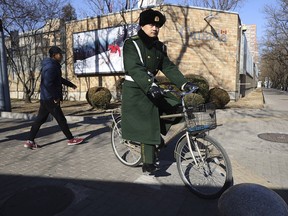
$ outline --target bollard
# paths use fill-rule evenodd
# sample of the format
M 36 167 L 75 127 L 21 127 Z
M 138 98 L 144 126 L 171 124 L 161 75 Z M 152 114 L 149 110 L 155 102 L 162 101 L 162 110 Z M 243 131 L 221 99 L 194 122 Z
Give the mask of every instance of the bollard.
M 218 201 L 218 209 L 221 216 L 282 216 L 288 216 L 288 207 L 285 201 L 275 192 L 263 186 L 257 184 L 247 183 L 242 184 L 234 185 L 222 194 Z

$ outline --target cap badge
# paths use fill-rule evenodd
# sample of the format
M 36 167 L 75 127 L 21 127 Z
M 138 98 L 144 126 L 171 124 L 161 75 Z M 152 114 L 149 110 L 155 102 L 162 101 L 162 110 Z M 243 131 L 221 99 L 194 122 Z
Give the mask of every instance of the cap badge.
M 157 16 L 155 16 L 154 20 L 155 22 L 159 22 L 160 18 Z

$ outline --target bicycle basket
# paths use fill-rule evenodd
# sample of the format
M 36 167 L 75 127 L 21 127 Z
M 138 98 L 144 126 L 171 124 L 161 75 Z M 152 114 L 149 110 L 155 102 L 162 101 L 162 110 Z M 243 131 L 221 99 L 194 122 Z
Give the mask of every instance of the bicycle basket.
M 187 113 L 186 118 L 187 128 L 188 132 L 194 133 L 203 132 L 217 128 L 216 127 L 216 116 L 215 105 L 211 103 L 206 103 L 208 104 L 203 104 L 196 107 L 189 107 L 186 111 Z

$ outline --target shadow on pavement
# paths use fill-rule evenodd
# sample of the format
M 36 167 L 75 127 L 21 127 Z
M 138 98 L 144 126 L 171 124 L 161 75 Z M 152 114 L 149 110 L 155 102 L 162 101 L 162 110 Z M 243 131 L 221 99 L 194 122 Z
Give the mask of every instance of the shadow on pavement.
M 0 175 L 0 216 L 14 216 L 18 215 L 43 216 L 71 216 L 75 215 L 79 216 L 106 215 L 136 215 L 145 216 L 149 215 L 184 216 L 215 216 L 219 215 L 217 207 L 218 200 L 207 200 L 198 198 L 188 191 L 185 187 L 179 186 L 168 186 L 150 185 L 120 182 L 96 181 L 81 179 L 62 179 L 14 175 Z M 274 191 L 281 195 L 288 192 L 275 189 Z
M 187 215 L 202 216 L 217 216 L 217 200 L 205 200 L 196 197 L 184 187 L 178 186 L 162 186 L 157 189 L 158 186 L 132 183 L 118 182 L 96 181 L 81 179 L 61 179 L 37 177 L 17 175 L 0 175 L 0 181 L 1 185 L 0 192 L 0 216 L 26 215 L 49 216 L 55 215 L 60 216 L 71 216 L 75 215 L 79 216 L 98 215 L 141 215 L 145 216 L 150 215 L 183 216 Z M 62 201 L 56 198 L 59 194 L 59 190 L 64 192 Z M 59 201 L 57 205 L 53 205 L 54 199 Z M 26 198 L 22 195 L 26 194 Z
M 6 131 L 10 131 L 17 130 L 18 132 L 17 134 L 9 135 L 6 136 L 6 141 L 11 140 L 25 141 L 27 139 L 32 122 L 30 121 L 24 120 L 22 121 L 17 121 L 19 122 L 16 126 L 8 127 L 0 129 L 0 133 L 2 133 Z M 85 137 L 85 140 L 88 140 L 96 137 L 102 134 L 110 131 L 110 124 L 105 124 L 105 126 L 100 128 L 95 128 L 95 130 L 91 130 L 91 126 L 86 132 L 81 131 L 81 133 L 77 133 L 77 130 L 71 133 L 75 136 L 78 136 Z M 51 126 L 45 122 L 41 127 L 38 133 L 36 138 L 45 138 L 45 136 L 49 136 L 49 135 L 60 132 L 61 133 L 59 126 L 54 124 Z M 63 133 L 59 138 L 59 139 L 52 142 L 44 143 L 46 144 L 39 145 L 39 147 L 44 147 L 50 145 L 56 144 L 62 141 L 63 141 L 67 140 Z M 75 127 L 76 129 L 86 123 L 81 122 L 77 122 L 75 123 L 68 123 L 71 132 Z M 28 132 L 27 130 L 19 134 L 19 130 L 27 127 L 29 128 Z M 100 124 L 99 122 L 94 122 L 95 125 Z M 90 126 L 92 124 L 93 126 L 93 122 L 89 122 Z M 85 144 L 85 141 L 84 142 L 83 144 Z

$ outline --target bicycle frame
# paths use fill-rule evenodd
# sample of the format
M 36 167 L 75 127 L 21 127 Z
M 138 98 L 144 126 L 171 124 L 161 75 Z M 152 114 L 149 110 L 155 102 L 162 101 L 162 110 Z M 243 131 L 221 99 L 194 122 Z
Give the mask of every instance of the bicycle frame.
M 193 90 L 192 90 L 188 92 L 177 92 L 176 90 L 168 89 L 169 90 L 164 90 L 165 94 L 167 92 L 173 92 L 179 95 L 181 100 L 181 104 L 183 109 L 181 113 L 174 114 L 162 115 L 161 114 L 160 119 L 164 119 L 173 118 L 184 117 L 186 122 L 187 117 L 188 119 L 187 109 L 185 105 L 185 103 L 184 96 L 188 94 L 193 93 Z M 192 144 L 189 135 L 192 134 L 187 131 L 189 130 L 186 130 L 185 133 L 188 143 L 188 147 L 192 157 L 196 165 L 198 165 L 198 161 L 197 161 L 192 149 Z M 115 113 L 120 113 L 120 109 L 115 109 L 117 110 L 112 111 L 111 115 L 113 123 L 113 125 L 115 125 L 117 126 L 116 122 Z M 201 155 L 200 150 L 197 143 L 195 142 L 194 144 L 198 154 Z M 137 145 L 137 142 L 129 141 L 130 140 L 125 140 L 126 142 L 131 143 L 136 143 Z M 177 146 L 176 144 L 175 148 L 175 152 L 174 150 L 175 154 L 176 152 L 177 147 L 179 144 L 179 141 Z M 115 128 L 117 128 L 117 131 L 120 135 L 120 131 L 118 127 Z M 202 156 L 200 157 L 202 162 L 204 162 L 204 160 Z M 175 135 L 179 134 L 182 131 L 177 131 L 177 133 Z M 186 128 L 183 128 L 183 130 L 187 128 L 187 124 L 185 123 Z M 172 136 L 168 141 L 172 139 L 175 136 Z
M 169 89 L 163 92 L 174 92 L 181 97 L 182 110 L 178 113 L 165 115 L 161 115 L 160 119 L 173 119 L 178 118 L 185 119 L 185 122 L 178 123 L 171 127 L 167 135 L 162 137 L 166 143 L 170 142 L 177 137 L 177 141 L 174 150 L 174 156 L 176 160 L 177 168 L 179 175 L 186 186 L 193 192 L 203 198 L 215 198 L 220 196 L 227 188 L 233 184 L 233 180 L 231 163 L 225 150 L 217 140 L 213 139 L 207 132 L 212 129 L 216 128 L 216 115 L 215 108 L 209 104 L 204 104 L 192 106 L 188 105 L 185 95 L 193 92 L 193 90 L 189 92 L 181 92 Z M 122 138 L 121 113 L 120 109 L 112 111 L 111 116 L 113 121 L 111 135 L 111 140 L 112 148 L 118 160 L 126 166 L 135 167 L 142 163 L 140 143 Z M 158 145 L 159 150 L 163 145 Z M 194 99 L 192 95 L 192 105 Z
M 117 114 L 120 113 L 121 109 L 119 107 L 118 109 L 112 110 L 111 115 L 113 123 L 113 125 L 116 125 L 117 131 L 120 135 L 120 131 L 118 127 L 117 126 L 116 119 L 114 115 L 116 112 Z
M 160 119 L 172 118 L 183 117 L 185 118 L 185 122 L 186 122 L 187 117 L 188 119 L 187 109 L 185 105 L 185 103 L 184 96 L 188 94 L 193 93 L 193 91 L 192 90 L 188 92 L 182 92 L 180 93 L 174 90 L 168 89 L 169 90 L 164 90 L 164 92 L 174 92 L 176 93 L 180 96 L 181 100 L 181 104 L 183 109 L 182 112 L 183 113 L 165 115 L 160 116 Z M 194 154 L 192 150 L 192 146 L 189 135 L 190 135 L 188 131 L 186 129 L 185 135 L 187 139 L 188 143 L 188 147 L 192 157 L 196 165 L 198 165 L 198 163 Z M 195 143 L 195 147 L 196 149 L 198 154 L 201 155 L 200 152 L 199 148 L 197 144 L 198 143 Z M 178 145 L 175 146 L 175 151 L 174 151 L 176 154 L 176 150 L 179 144 L 180 143 L 178 141 L 177 143 Z M 204 162 L 202 155 L 201 158 L 201 162 Z M 185 123 L 185 129 L 187 128 L 187 124 Z M 177 133 L 178 135 L 181 131 Z M 171 137 L 170 141 L 172 139 Z
M 183 109 L 181 113 L 164 115 L 160 116 L 161 119 L 173 118 L 184 117 L 185 119 L 185 123 L 188 116 L 186 111 L 187 111 L 185 104 L 184 97 L 184 96 L 188 94 L 193 93 L 194 90 L 192 90 L 188 92 L 179 92 L 175 90 L 171 89 L 165 89 L 164 91 L 165 93 L 169 92 L 173 92 L 179 95 L 181 99 L 181 104 Z M 198 164 L 198 163 L 192 150 L 192 145 L 189 136 L 190 135 L 188 131 L 186 130 L 185 134 L 188 141 L 188 144 L 189 150 L 194 161 L 197 166 Z M 115 125 L 117 126 L 116 122 L 115 113 L 120 114 L 120 109 L 115 109 L 117 110 L 112 111 L 111 116 L 113 121 L 113 125 Z M 179 134 L 182 131 L 187 127 L 186 122 L 185 125 L 186 127 L 180 129 L 175 135 Z M 195 146 L 199 155 L 201 155 L 200 152 L 199 148 L 197 144 L 195 144 Z M 118 127 L 115 128 L 117 128 L 117 131 L 120 135 L 120 131 Z M 127 140 L 128 143 L 136 143 L 134 142 Z M 204 161 L 202 157 L 201 158 L 202 163 Z M 175 136 L 173 136 L 168 140 L 170 140 Z M 177 149 L 177 145 L 176 144 L 175 149 Z

